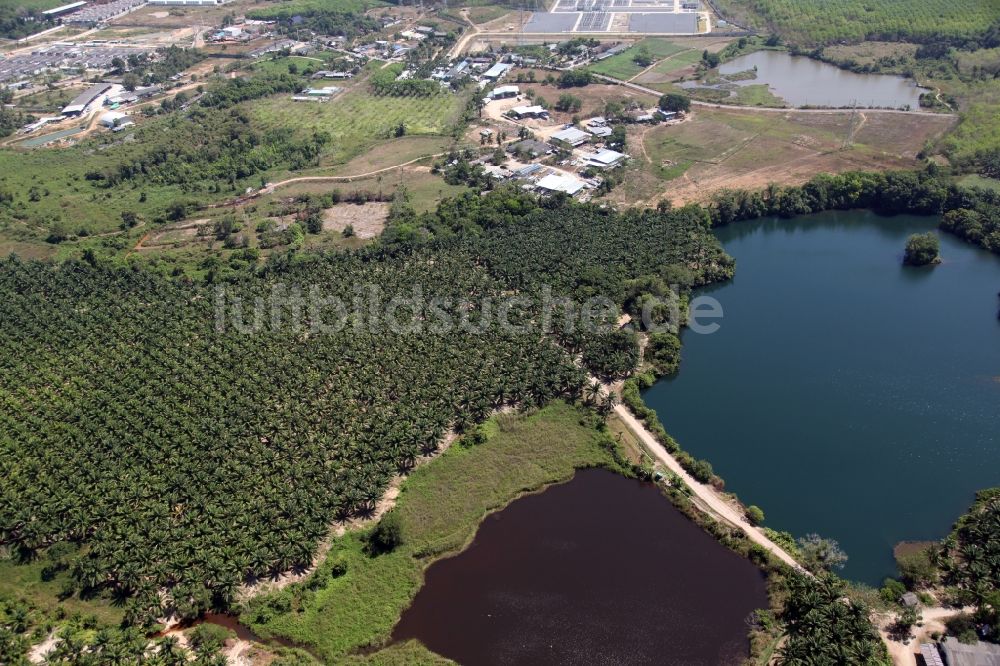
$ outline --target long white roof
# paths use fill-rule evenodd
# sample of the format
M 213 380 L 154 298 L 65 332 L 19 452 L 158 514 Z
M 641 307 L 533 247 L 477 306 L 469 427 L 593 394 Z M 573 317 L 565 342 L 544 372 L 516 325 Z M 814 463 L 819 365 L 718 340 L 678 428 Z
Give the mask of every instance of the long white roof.
M 539 188 L 551 191 L 559 191 L 564 192 L 570 195 L 574 195 L 585 187 L 585 183 L 571 176 L 555 174 L 549 174 L 538 181 L 537 185 Z

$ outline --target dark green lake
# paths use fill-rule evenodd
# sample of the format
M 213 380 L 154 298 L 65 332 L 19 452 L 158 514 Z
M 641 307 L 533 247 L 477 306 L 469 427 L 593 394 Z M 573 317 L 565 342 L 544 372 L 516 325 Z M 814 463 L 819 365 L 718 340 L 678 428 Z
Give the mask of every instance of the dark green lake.
M 708 460 L 744 502 L 765 510 L 768 526 L 801 535 L 813 532 L 838 540 L 850 559 L 841 574 L 873 585 L 894 572 L 891 549 L 897 541 L 941 538 L 970 503 L 976 490 L 1000 484 L 1000 323 L 997 318 L 1000 259 L 941 233 L 943 264 L 922 270 L 900 266 L 907 235 L 935 228 L 938 219 L 907 216 L 884 218 L 862 210 L 737 224 L 719 231 L 719 239 L 738 264 L 735 280 L 702 293 L 716 298 L 725 308 L 720 330 L 708 336 L 685 332 L 681 373 L 654 386 L 643 396 L 684 449 Z

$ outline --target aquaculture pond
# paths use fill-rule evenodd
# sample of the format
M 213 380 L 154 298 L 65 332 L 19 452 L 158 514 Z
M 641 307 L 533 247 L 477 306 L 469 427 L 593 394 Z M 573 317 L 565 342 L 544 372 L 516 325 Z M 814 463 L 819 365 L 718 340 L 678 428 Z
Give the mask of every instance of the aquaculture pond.
M 997 314 L 1000 285 L 1000 258 L 941 233 L 943 264 L 926 268 L 903 268 L 900 258 L 908 235 L 933 229 L 939 220 L 910 216 L 884 217 L 857 211 L 734 224 L 717 234 L 737 264 L 735 280 L 705 293 L 719 301 L 725 311 L 718 332 L 707 336 L 685 331 L 681 372 L 646 391 L 644 397 L 673 436 L 695 456 L 706 458 L 744 502 L 760 505 L 770 526 L 801 536 L 812 531 L 838 540 L 850 558 L 842 574 L 874 585 L 895 571 L 890 550 L 898 541 L 942 538 L 979 489 L 1000 485 L 1000 325 Z
M 720 66 L 719 73 L 724 76 L 756 69 L 756 78 L 736 81 L 736 85 L 768 84 L 773 93 L 787 101 L 790 106 L 822 106 L 837 107 L 854 106 L 872 108 L 882 107 L 919 109 L 919 95 L 926 90 L 916 86 L 914 81 L 896 75 L 859 74 L 804 56 L 794 56 L 782 51 L 758 51 L 735 59 Z
M 427 570 L 425 583 L 393 632 L 393 640 L 420 639 L 429 649 L 463 664 L 597 664 L 644 663 L 739 664 L 748 654 L 748 615 L 768 604 L 763 574 L 747 560 L 729 551 L 679 512 L 652 484 L 630 480 L 605 470 L 580 470 L 571 481 L 520 499 L 485 520 L 469 548 L 456 556 L 436 562 Z

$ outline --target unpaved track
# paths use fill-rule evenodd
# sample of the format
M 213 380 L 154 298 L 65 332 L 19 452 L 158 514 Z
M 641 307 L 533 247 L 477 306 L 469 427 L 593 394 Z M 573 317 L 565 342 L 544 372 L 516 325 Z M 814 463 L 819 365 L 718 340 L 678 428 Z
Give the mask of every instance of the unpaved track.
M 798 571 L 805 572 L 804 568 L 792 557 L 778 545 L 772 541 L 758 528 L 749 524 L 741 513 L 711 487 L 696 480 L 672 457 L 662 445 L 624 405 L 619 404 L 615 408 L 615 413 L 642 442 L 649 452 L 672 472 L 682 478 L 700 502 L 721 519 L 744 532 L 751 540 L 765 548 L 786 564 Z
M 268 194 L 281 187 L 300 182 L 349 182 L 369 178 L 376 175 L 408 166 L 424 160 L 445 156 L 448 152 L 442 152 L 418 157 L 403 163 L 390 166 L 359 174 L 339 176 L 308 176 L 296 177 L 270 184 L 265 188 L 259 191 L 256 196 Z

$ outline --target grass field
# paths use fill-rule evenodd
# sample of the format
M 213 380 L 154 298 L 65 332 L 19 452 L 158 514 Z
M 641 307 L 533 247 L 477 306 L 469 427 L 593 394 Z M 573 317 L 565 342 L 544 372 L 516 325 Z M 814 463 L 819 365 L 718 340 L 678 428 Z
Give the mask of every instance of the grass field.
M 736 87 L 734 96 L 727 101 L 736 105 L 751 106 L 780 107 L 785 106 L 786 102 L 772 93 L 766 84 L 750 84 Z
M 445 152 L 453 145 L 454 141 L 451 136 L 417 135 L 392 139 L 378 144 L 344 164 L 330 171 L 330 175 L 348 175 L 361 174 L 405 163 L 418 158 Z
M 120 213 L 124 210 L 132 210 L 144 214 L 162 210 L 175 201 L 192 197 L 176 186 L 154 186 L 139 188 L 128 185 L 109 189 L 95 189 L 84 177 L 85 172 L 113 167 L 118 161 L 106 151 L 93 151 L 81 146 L 65 149 L 41 149 L 29 151 L 0 150 L 0 189 L 13 193 L 22 207 L 18 213 L 24 230 L 32 231 L 44 238 L 54 226 L 62 226 L 72 234 L 83 230 L 92 235 L 116 230 L 121 222 Z M 141 192 L 146 192 L 146 201 L 140 202 Z M 0 220 L 0 231 L 9 231 Z
M 804 46 L 870 39 L 929 39 L 939 36 L 965 37 L 980 33 L 1000 16 L 1000 2 L 978 0 L 898 0 L 878 3 L 865 0 L 750 0 L 746 3 L 735 0 L 720 0 L 719 9 L 724 16 L 779 34 L 788 42 Z
M 503 507 L 524 492 L 570 478 L 576 468 L 614 464 L 602 443 L 607 437 L 581 422 L 581 413 L 569 405 L 558 402 L 531 416 L 500 415 L 484 426 L 488 442 L 469 448 L 456 443 L 432 463 L 420 467 L 404 482 L 396 509 L 402 525 L 403 545 L 392 552 L 374 558 L 364 554 L 361 536 L 352 532 L 335 543 L 325 564 L 312 577 L 321 583 L 317 589 L 308 591 L 308 581 L 301 587 L 293 587 L 259 601 L 241 619 L 268 619 L 251 625 L 263 635 L 280 635 L 306 646 L 325 661 L 341 663 L 359 648 L 383 645 L 400 614 L 421 586 L 424 568 L 433 560 L 461 549 L 470 542 L 485 514 Z M 346 565 L 346 574 L 331 579 L 331 569 L 335 561 Z M 397 658 L 391 653 L 377 652 L 366 658 L 374 662 Z M 283 604 L 289 604 L 290 612 L 276 613 Z
M 303 133 L 328 132 L 332 137 L 323 160 L 324 165 L 338 164 L 349 160 L 381 140 L 390 138 L 401 124 L 405 127 L 405 135 L 449 135 L 464 113 L 467 97 L 443 93 L 428 97 L 394 97 L 373 95 L 358 84 L 328 102 L 306 103 L 294 103 L 284 96 L 258 101 L 252 106 L 252 115 L 263 127 L 290 128 Z
M 635 79 L 636 83 L 666 92 L 672 89 L 670 82 L 675 81 L 683 77 L 690 76 L 694 71 L 694 66 L 702 60 L 702 50 L 694 48 L 676 54 L 657 63 L 654 67 L 643 73 Z
M 78 613 L 95 617 L 102 625 L 117 626 L 125 615 L 123 609 L 115 606 L 107 599 L 82 600 L 75 595 L 62 600 L 59 596 L 63 580 L 69 576 L 64 571 L 49 581 L 42 581 L 41 572 L 48 562 L 38 561 L 27 564 L 16 564 L 10 560 L 0 558 L 0 598 L 24 598 L 47 613 L 54 614 L 60 609 L 68 614 Z
M 967 187 L 976 187 L 993 190 L 993 191 L 1000 192 L 1000 180 L 986 177 L 975 174 L 971 174 L 961 178 L 959 181 L 960 184 Z
M 470 20 L 476 24 L 481 24 L 490 22 L 508 14 L 511 12 L 511 8 L 496 5 L 483 5 L 469 8 L 468 15 Z
M 71 86 L 52 90 L 44 89 L 16 99 L 16 103 L 18 107 L 29 112 L 58 112 L 65 106 L 77 95 L 84 90 L 87 86 Z
M 300 56 L 286 56 L 275 58 L 262 58 L 253 64 L 253 69 L 260 72 L 272 74 L 283 74 L 290 73 L 289 65 L 293 65 L 297 69 L 299 73 L 303 73 L 307 68 L 316 70 L 323 69 L 324 63 L 317 58 Z M 336 85 L 336 82 L 321 82 L 322 85 Z
M 688 47 L 660 38 L 645 38 L 625 51 L 592 65 L 588 69 L 596 73 L 624 80 L 628 80 L 646 68 L 635 63 L 633 59 L 641 49 L 645 49 L 654 60 L 660 60 L 688 49 Z

